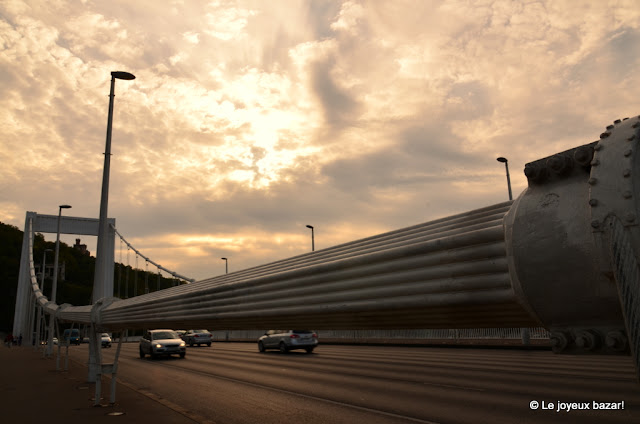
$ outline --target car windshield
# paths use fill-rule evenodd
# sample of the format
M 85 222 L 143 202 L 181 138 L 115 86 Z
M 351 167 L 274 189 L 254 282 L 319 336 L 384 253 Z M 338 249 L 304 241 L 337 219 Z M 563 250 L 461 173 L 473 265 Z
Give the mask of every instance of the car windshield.
M 108 333 L 102 333 L 101 336 L 104 337 L 110 337 Z
M 193 330 L 194 333 L 208 333 L 208 331 L 206 330 Z
M 291 331 L 295 334 L 301 334 L 312 333 L 312 331 L 308 330 L 293 330 Z
M 176 333 L 175 333 L 171 331 L 161 331 L 163 332 L 152 333 L 151 338 L 152 336 L 152 340 L 169 339 L 174 339 L 179 338 Z

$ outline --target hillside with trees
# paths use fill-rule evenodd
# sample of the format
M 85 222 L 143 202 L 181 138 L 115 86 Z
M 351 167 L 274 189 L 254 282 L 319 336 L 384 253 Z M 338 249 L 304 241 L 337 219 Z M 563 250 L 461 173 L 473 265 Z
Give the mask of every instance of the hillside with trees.
M 20 260 L 23 238 L 23 231 L 14 226 L 0 223 L 0 331 L 12 331 L 19 273 Z M 61 242 L 59 254 L 59 270 L 64 262 L 64 276 L 59 273 L 57 295 L 59 304 L 67 303 L 78 306 L 91 304 L 95 264 L 95 258 L 87 253 Z M 179 283 L 176 279 L 160 276 L 156 273 L 147 272 L 124 264 L 116 263 L 114 267 L 114 295 L 124 298 L 144 294 L 148 285 L 150 291 L 169 288 Z M 34 264 L 39 270 L 45 249 L 55 250 L 55 241 L 46 241 L 42 234 L 37 233 L 34 237 Z M 52 287 L 52 273 L 45 273 L 43 293 L 50 299 Z M 47 252 L 46 262 L 49 267 L 53 264 L 54 252 Z M 128 296 L 124 294 L 128 287 Z

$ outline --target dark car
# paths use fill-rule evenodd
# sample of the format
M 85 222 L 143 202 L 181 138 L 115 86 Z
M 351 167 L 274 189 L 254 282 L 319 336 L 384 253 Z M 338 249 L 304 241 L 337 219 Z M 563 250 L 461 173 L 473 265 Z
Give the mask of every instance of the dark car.
M 79 345 L 81 341 L 80 336 L 79 330 L 77 329 L 65 329 L 63 335 L 63 340 L 65 344 L 72 344 Z
M 186 343 L 179 337 L 177 333 L 172 330 L 166 329 L 146 330 L 139 342 L 139 350 L 140 358 L 144 358 L 147 353 L 153 359 L 159 356 L 169 356 L 173 354 L 177 354 L 182 358 L 184 358 L 186 353 Z
M 206 344 L 207 346 L 211 346 L 212 334 L 208 330 L 202 329 L 196 330 L 189 330 L 184 334 L 180 337 L 190 346 Z
M 318 344 L 318 337 L 315 332 L 308 330 L 270 330 L 258 339 L 258 348 L 261 353 L 268 349 L 278 349 L 280 352 L 285 353 L 291 350 L 302 349 L 306 350 L 307 353 L 312 353 L 315 348 Z

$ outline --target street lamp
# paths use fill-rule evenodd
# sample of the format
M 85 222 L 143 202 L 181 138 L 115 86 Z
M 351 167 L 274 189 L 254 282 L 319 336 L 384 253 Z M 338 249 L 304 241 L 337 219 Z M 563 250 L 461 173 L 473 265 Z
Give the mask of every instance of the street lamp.
M 505 164 L 507 181 L 508 186 L 509 200 L 512 200 L 512 193 L 508 165 L 508 161 L 506 158 L 502 157 L 498 157 L 496 161 L 501 162 Z
M 45 249 L 43 253 L 42 267 L 41 280 L 40 288 L 43 293 L 44 293 L 44 280 L 46 269 L 46 253 L 49 252 L 53 252 L 53 250 L 51 249 Z
M 57 235 L 55 248 L 54 263 L 54 270 L 52 290 L 51 300 L 55 303 L 57 303 L 57 281 L 58 273 L 59 251 L 59 243 L 61 227 L 61 213 L 62 209 L 69 209 L 72 207 L 69 205 L 59 205 L 59 213 L 57 223 Z
M 136 79 L 134 75 L 128 72 L 114 71 L 111 75 L 110 93 L 106 139 L 105 149 L 99 221 L 98 235 L 92 301 L 94 304 L 103 297 L 113 296 L 113 290 L 109 293 L 105 293 L 106 278 L 106 274 L 113 272 L 109 268 L 113 264 L 108 264 L 109 252 L 108 202 L 111 146 L 114 99 L 115 79 L 128 80 Z M 96 382 L 101 360 L 100 357 L 99 333 L 92 325 L 90 341 L 89 368 L 88 378 L 89 382 Z
M 508 166 L 508 162 L 507 158 L 503 157 L 497 157 L 497 161 L 505 164 L 506 173 L 508 188 L 509 200 L 512 201 L 512 193 Z M 530 332 L 528 328 L 521 328 L 521 336 L 522 342 L 525 346 L 530 344 Z
M 36 303 L 37 318 L 34 337 L 33 339 L 37 349 L 38 346 L 40 346 L 41 336 L 41 324 L 42 310 L 40 306 Z M 44 280 L 46 269 L 46 253 L 54 251 L 51 249 L 44 249 L 43 256 L 41 274 L 41 278 L 40 289 L 43 294 L 44 292 Z
M 105 284 L 105 274 L 107 269 L 108 229 L 108 201 L 109 183 L 112 127 L 114 100 L 115 79 L 130 80 L 136 79 L 134 75 L 128 72 L 114 71 L 111 75 L 110 95 L 105 149 L 101 198 L 96 258 L 93 292 L 93 303 L 105 296 L 104 290 Z
M 57 282 L 58 274 L 59 252 L 59 243 L 61 227 L 61 213 L 62 209 L 68 209 L 72 207 L 69 205 L 59 205 L 59 213 L 57 223 L 57 233 L 55 249 L 54 262 L 54 270 L 52 288 L 51 301 L 55 304 L 57 304 Z M 53 336 L 54 326 L 54 318 L 50 316 L 49 331 L 47 353 L 50 356 L 52 353 Z
M 306 225 L 306 227 L 311 229 L 312 247 L 312 251 L 316 250 L 315 249 L 314 240 L 314 227 L 310 225 Z
M 224 258 L 220 258 L 225 261 L 225 272 L 227 275 L 228 271 L 228 259 L 226 257 L 222 257 Z

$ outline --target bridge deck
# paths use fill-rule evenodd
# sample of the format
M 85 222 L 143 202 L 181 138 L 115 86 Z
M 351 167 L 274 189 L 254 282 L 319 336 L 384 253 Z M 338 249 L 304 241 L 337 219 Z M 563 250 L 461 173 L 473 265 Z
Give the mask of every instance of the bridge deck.
M 71 422 L 74 418 L 86 422 L 114 421 L 108 412 L 126 412 L 118 420 L 122 422 L 203 423 L 298 422 L 302 413 L 307 423 L 344 422 L 363 422 L 363 416 L 374 417 L 377 423 L 421 422 L 426 423 L 519 422 L 526 423 L 619 423 L 640 422 L 640 385 L 635 382 L 631 357 L 591 355 L 573 358 L 568 355 L 554 355 L 547 351 L 466 348 L 460 349 L 322 345 L 316 354 L 259 354 L 254 343 L 216 343 L 212 348 L 189 348 L 186 360 L 150 360 L 137 358 L 137 343 L 127 343 L 123 348 L 120 377 L 125 384 L 118 387 L 116 408 L 93 408 L 94 386 L 86 383 L 86 369 L 82 364 L 87 354 L 87 345 L 72 347 L 70 372 L 54 372 L 55 360 L 44 360 L 29 347 L 0 349 L 4 372 L 0 390 L 6 403 L 5 414 L 19 422 L 37 422 L 44 417 L 54 423 Z M 623 411 L 584 411 L 560 412 L 531 408 L 529 402 L 555 402 L 610 401 L 626 401 Z M 272 403 L 290 405 L 288 419 L 265 415 Z M 286 370 L 287 375 L 296 375 L 295 382 L 278 374 L 273 380 L 268 375 L 273 369 Z M 177 388 L 158 381 L 189 381 Z M 114 349 L 104 349 L 105 361 L 113 356 Z M 322 421 L 321 413 L 333 418 Z

